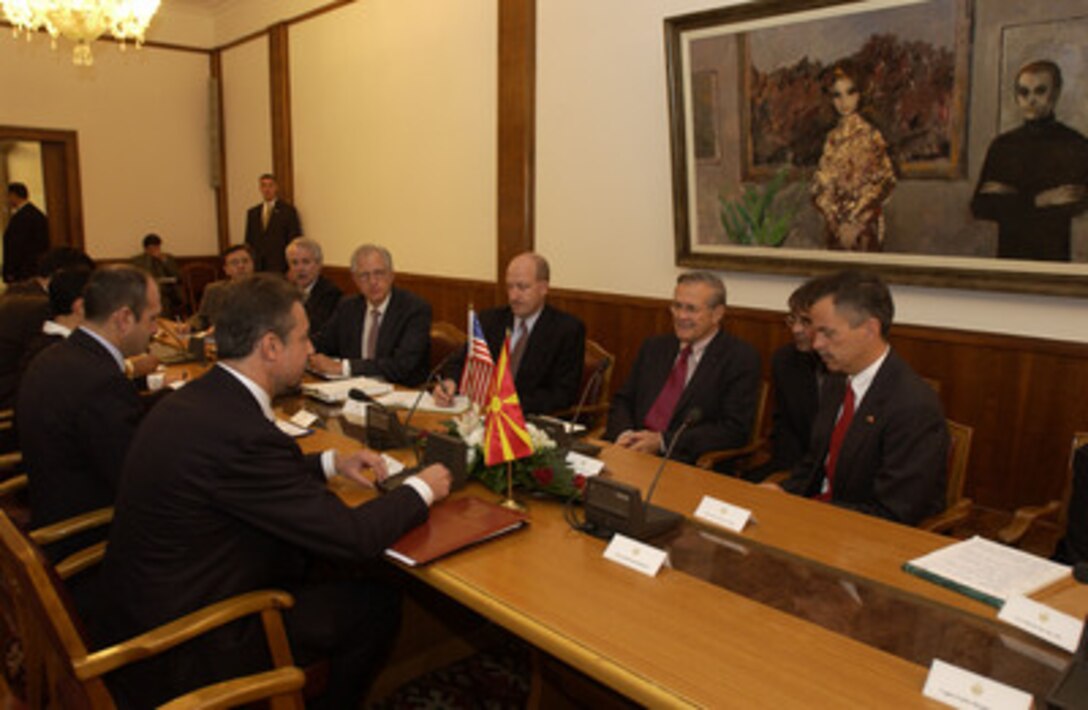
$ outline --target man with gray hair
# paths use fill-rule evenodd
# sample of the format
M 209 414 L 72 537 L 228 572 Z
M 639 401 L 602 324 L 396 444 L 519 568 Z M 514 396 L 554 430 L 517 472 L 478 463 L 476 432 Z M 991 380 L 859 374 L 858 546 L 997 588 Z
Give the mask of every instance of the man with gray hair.
M 287 247 L 285 251 L 288 267 L 287 278 L 302 292 L 307 315 L 309 319 L 311 332 L 315 333 L 319 332 L 332 315 L 343 294 L 335 284 L 321 274 L 323 262 L 323 253 L 320 245 L 316 240 L 303 236 L 294 239 Z
M 760 358 L 754 347 L 721 329 L 721 322 L 726 312 L 726 291 L 721 279 L 712 273 L 697 270 L 678 276 L 671 309 L 675 333 L 652 337 L 643 344 L 627 380 L 613 397 L 605 437 L 623 447 L 654 454 L 662 454 L 685 421 L 691 419 L 684 434 L 676 443 L 674 454 L 675 459 L 691 463 L 707 451 L 738 447 L 748 442 L 753 421 L 761 378 Z
M 312 337 L 317 354 L 310 357 L 310 368 L 321 374 L 336 376 L 359 375 L 383 378 L 389 382 L 409 386 L 420 386 L 427 377 L 430 353 L 431 306 L 418 296 L 393 286 L 395 276 L 391 254 L 383 247 L 366 243 L 356 249 L 351 258 L 351 273 L 360 295 L 344 298 L 320 332 Z

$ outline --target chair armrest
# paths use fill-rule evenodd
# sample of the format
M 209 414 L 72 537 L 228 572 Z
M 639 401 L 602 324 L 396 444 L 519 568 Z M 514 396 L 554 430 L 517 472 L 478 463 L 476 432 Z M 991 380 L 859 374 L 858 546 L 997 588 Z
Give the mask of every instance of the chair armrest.
M 293 606 L 293 598 L 287 592 L 272 590 L 262 590 L 239 595 L 210 605 L 120 643 L 92 653 L 83 658 L 73 659 L 73 665 L 77 679 L 84 680 L 101 676 L 130 663 L 156 655 L 207 632 L 243 617 L 273 609 L 282 610 Z
M 710 471 L 717 463 L 724 461 L 732 461 L 756 453 L 762 449 L 766 442 L 765 440 L 761 439 L 747 445 L 731 449 L 716 450 L 705 453 L 698 458 L 696 462 L 696 466 Z
M 771 483 L 779 485 L 789 477 L 791 472 L 787 470 L 775 472 L 766 477 L 761 483 Z
M 958 526 L 966 523 L 969 518 L 973 507 L 971 499 L 962 499 L 955 504 L 941 513 L 925 520 L 917 526 L 923 530 L 936 533 L 944 534 Z
M 114 513 L 113 507 L 106 507 L 76 516 L 32 531 L 28 534 L 32 541 L 39 546 L 47 545 L 67 538 L 73 535 L 105 525 L 112 521 Z
M 87 569 L 100 563 L 104 557 L 108 541 L 103 540 L 68 556 L 57 563 L 54 567 L 55 572 L 61 580 L 66 580 Z
M 14 408 L 8 408 L 0 410 L 0 421 L 8 420 L 12 420 L 14 417 Z
M 1020 508 L 1016 510 L 1010 523 L 1000 530 L 997 534 L 998 539 L 1005 544 L 1016 546 L 1021 542 L 1035 521 L 1061 512 L 1062 502 L 1057 500 L 1053 500 L 1041 506 L 1029 506 Z
M 305 682 L 305 673 L 296 667 L 290 666 L 225 681 L 194 690 L 163 705 L 159 706 L 159 710 L 215 710 L 240 706 L 277 695 L 297 692 L 301 690 Z M 283 699 L 289 701 L 280 705 L 283 707 L 302 708 L 302 704 L 296 700 Z
M 0 482 L 0 497 L 12 494 L 27 487 L 28 480 L 25 474 L 14 476 Z

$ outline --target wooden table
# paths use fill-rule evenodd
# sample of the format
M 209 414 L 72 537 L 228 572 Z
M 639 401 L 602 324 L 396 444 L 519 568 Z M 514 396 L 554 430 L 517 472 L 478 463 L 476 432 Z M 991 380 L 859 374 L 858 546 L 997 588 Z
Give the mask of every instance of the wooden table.
M 411 572 L 423 582 L 500 625 L 540 649 L 642 704 L 653 707 L 943 707 L 921 696 L 927 668 L 675 569 L 665 568 L 653 579 L 602 559 L 605 542 L 570 529 L 557 502 L 529 500 L 529 528 Z M 891 589 L 904 596 L 997 628 L 994 608 L 902 572 L 901 563 L 947 544 L 949 539 L 682 465 L 669 463 L 653 502 L 690 516 L 704 493 L 753 510 L 754 519 L 740 536 L 717 530 L 720 537 L 770 549 L 808 564 Z M 610 475 L 646 490 L 660 459 L 609 446 L 601 454 Z M 1088 612 L 1086 587 L 1060 583 L 1038 597 L 1073 614 Z M 362 444 L 341 434 L 335 420 L 299 442 L 304 451 L 359 448 Z M 330 486 L 350 504 L 357 504 L 374 494 L 346 480 L 334 479 Z M 475 483 L 459 494 L 494 499 L 494 495 Z M 425 414 L 413 422 L 427 427 Z

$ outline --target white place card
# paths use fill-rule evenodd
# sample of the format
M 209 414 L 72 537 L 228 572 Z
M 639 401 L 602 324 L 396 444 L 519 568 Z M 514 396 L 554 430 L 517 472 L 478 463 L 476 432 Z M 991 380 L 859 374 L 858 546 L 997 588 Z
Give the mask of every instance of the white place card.
M 358 424 L 365 424 L 367 403 L 357 400 L 349 399 L 344 402 L 342 407 L 341 414 L 350 422 Z
M 598 459 L 584 455 L 574 451 L 571 451 L 567 453 L 566 462 L 574 473 L 586 477 L 590 477 L 598 475 L 604 469 L 604 462 Z
M 694 517 L 709 523 L 737 532 L 741 532 L 751 517 L 751 511 L 725 502 L 705 494 L 694 513 Z
M 1007 600 L 998 614 L 998 618 L 1029 633 L 1072 653 L 1076 651 L 1085 625 L 1081 620 L 1023 596 L 1015 595 Z
M 604 557 L 609 560 L 651 577 L 655 577 L 665 561 L 667 554 L 664 550 L 658 549 L 617 533 L 613 537 L 604 552 Z
M 1033 698 L 1030 694 L 934 658 L 923 691 L 923 695 L 960 710 L 1031 710 Z
M 296 425 L 292 422 L 282 419 L 276 418 L 275 425 L 284 433 L 294 438 L 299 438 L 312 433 L 310 429 Z
M 311 427 L 318 419 L 317 415 L 305 409 L 300 409 L 295 414 L 290 417 L 289 421 L 298 426 L 307 429 Z
M 381 457 L 385 463 L 387 468 L 388 475 L 395 475 L 401 472 L 405 467 L 403 463 L 389 455 L 382 452 Z

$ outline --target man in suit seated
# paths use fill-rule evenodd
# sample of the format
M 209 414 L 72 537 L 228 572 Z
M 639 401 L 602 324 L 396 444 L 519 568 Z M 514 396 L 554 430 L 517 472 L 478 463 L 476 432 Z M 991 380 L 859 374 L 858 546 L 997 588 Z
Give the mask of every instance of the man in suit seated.
M 773 424 L 771 438 L 772 455 L 768 462 L 743 474 L 745 480 L 760 481 L 773 473 L 791 470 L 801 459 L 807 450 L 817 409 L 820 386 L 828 374 L 822 361 L 812 348 L 812 328 L 810 310 L 817 281 L 813 279 L 805 282 L 791 293 L 788 300 L 789 312 L 785 319 L 793 340 L 773 352 L 771 366 L 774 395 Z
M 315 240 L 305 237 L 297 237 L 287 246 L 286 255 L 288 266 L 287 279 L 302 291 L 306 310 L 312 332 L 318 333 L 332 315 L 344 293 L 331 281 L 322 275 L 323 255 L 320 244 Z
M 188 324 L 191 330 L 202 331 L 213 326 L 216 314 L 222 307 L 227 290 L 225 285 L 255 273 L 252 248 L 245 244 L 237 244 L 227 248 L 222 254 L 222 269 L 227 278 L 210 283 L 205 287 L 198 312 L 190 319 Z
M 19 441 L 28 473 L 32 528 L 46 525 L 113 504 L 125 455 L 145 408 L 133 383 L 126 377 L 124 357 L 145 353 L 161 310 L 158 287 L 149 274 L 130 265 L 103 267 L 92 274 L 84 290 L 84 321 L 67 339 L 40 353 L 29 366 L 21 382 L 16 406 Z M 50 551 L 54 560 L 81 547 L 94 536 L 83 536 L 77 541 L 55 546 Z
M 361 295 L 343 298 L 324 328 L 313 338 L 317 354 L 310 357 L 310 367 L 318 373 L 337 376 L 358 375 L 383 378 L 389 382 L 409 386 L 418 386 L 426 380 L 429 366 L 431 311 L 430 304 L 410 292 L 395 287 L 392 257 L 384 247 L 368 244 L 356 248 L 351 261 L 352 276 Z
M 507 332 L 511 333 L 511 350 L 510 367 L 523 411 L 527 414 L 543 414 L 569 408 L 577 403 L 584 359 L 585 331 L 582 321 L 545 303 L 551 276 L 549 266 L 544 257 L 534 253 L 524 253 L 512 258 L 506 272 L 507 306 L 483 311 L 478 315 L 493 361 L 497 360 Z M 462 352 L 445 367 L 445 378 L 435 390 L 436 400 L 441 404 L 450 404 L 457 387 L 454 378 L 459 377 L 466 359 L 466 350 Z
M 278 197 L 278 183 L 274 175 L 266 173 L 259 177 L 259 190 L 263 201 L 247 211 L 245 236 L 244 240 L 252 249 L 256 256 L 256 270 L 282 274 L 287 270 L 285 250 L 290 240 L 303 234 L 299 216 L 294 206 Z
M 21 365 L 21 375 L 37 355 L 46 348 L 65 339 L 77 328 L 81 325 L 84 319 L 83 290 L 92 272 L 86 266 L 59 270 L 49 281 L 49 316 L 42 324 L 40 332 L 28 340 Z
M 759 354 L 754 347 L 721 329 L 721 322 L 726 312 L 726 291 L 721 279 L 712 273 L 696 271 L 678 276 L 671 309 L 675 333 L 652 337 L 644 342 L 626 381 L 613 397 L 605 437 L 623 447 L 654 454 L 663 454 L 691 411 L 698 408 L 702 415 L 689 425 L 673 450 L 675 459 L 691 463 L 707 451 L 736 447 L 748 443 L 761 379 Z
M 180 314 L 182 309 L 182 299 L 179 286 L 180 276 L 180 270 L 175 259 L 171 254 L 163 252 L 161 236 L 151 233 L 146 235 L 142 241 L 143 252 L 131 258 L 131 263 L 152 275 L 159 286 L 163 301 L 163 310 L 167 316 L 172 317 Z
M 808 452 L 780 487 L 789 492 L 911 525 L 943 510 L 949 434 L 938 396 L 891 348 L 887 338 L 894 314 L 894 304 L 888 288 L 876 275 L 849 271 L 819 279 L 810 313 L 813 330 L 813 346 L 831 372 L 846 375 L 825 380 Z
M 295 662 L 302 667 L 323 656 L 331 659 L 329 680 L 322 706 L 336 708 L 359 707 L 360 697 L 399 621 L 398 596 L 393 590 L 350 569 L 345 577 L 324 569 L 319 581 L 305 574 L 314 556 L 355 564 L 374 559 L 407 531 L 427 520 L 429 504 L 447 495 L 451 476 L 443 466 L 430 466 L 390 493 L 353 508 L 329 491 L 325 481 L 337 473 L 369 488 L 363 469 L 371 467 L 380 478 L 387 472 L 380 456 L 364 450 L 303 455 L 294 440 L 275 426 L 271 399 L 298 386 L 312 348 L 300 292 L 280 277 L 261 273 L 229 286 L 230 293 L 216 325 L 220 362 L 202 377 L 160 403 L 141 426 L 127 458 L 102 573 L 104 588 L 112 591 L 103 610 L 105 636 L 111 641 L 131 636 L 225 598 L 258 589 L 281 588 L 293 594 L 296 604 L 283 615 Z M 250 616 L 119 675 L 116 690 L 134 707 L 151 707 L 202 684 L 268 668 L 267 649 L 259 620 Z

